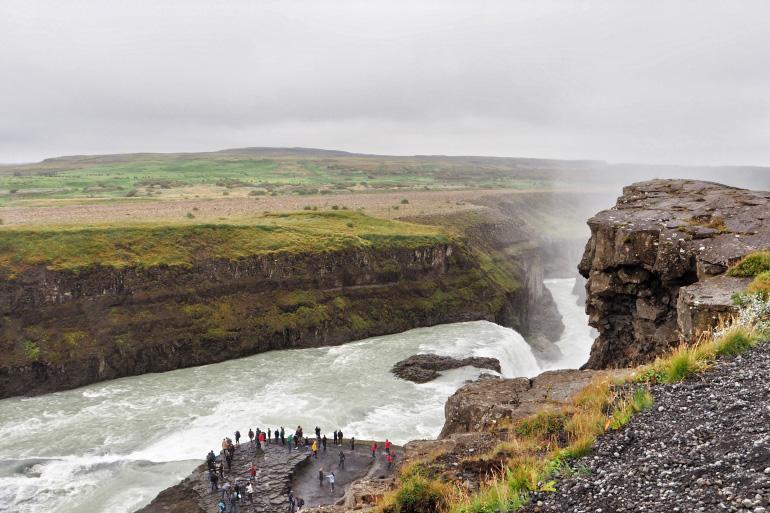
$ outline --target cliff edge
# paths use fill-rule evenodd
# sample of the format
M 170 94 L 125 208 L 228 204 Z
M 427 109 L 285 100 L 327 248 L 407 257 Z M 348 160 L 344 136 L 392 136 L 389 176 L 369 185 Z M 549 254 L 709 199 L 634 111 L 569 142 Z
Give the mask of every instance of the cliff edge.
M 745 289 L 748 280 L 723 276 L 728 267 L 750 253 L 770 247 L 770 193 L 746 190 L 709 182 L 686 180 L 654 180 L 626 186 L 615 207 L 601 212 L 587 222 L 592 233 L 579 266 L 580 274 L 588 279 L 586 306 L 590 325 L 598 330 L 599 336 L 593 344 L 589 361 L 584 367 L 590 369 L 631 366 L 650 361 L 684 339 L 695 340 L 700 332 L 712 328 L 722 316 L 733 311 L 731 294 Z

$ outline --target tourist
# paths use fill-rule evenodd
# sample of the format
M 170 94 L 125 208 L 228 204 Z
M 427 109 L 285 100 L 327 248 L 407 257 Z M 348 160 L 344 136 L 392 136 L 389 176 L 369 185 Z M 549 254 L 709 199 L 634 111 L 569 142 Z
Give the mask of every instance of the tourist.
M 354 451 L 355 449 L 355 438 L 353 437 L 351 437 L 350 442 L 351 451 Z
M 323 485 L 324 475 L 322 467 L 320 470 L 319 468 L 319 484 L 322 488 Z
M 327 438 L 325 434 L 322 439 L 322 443 L 323 451 L 326 451 L 327 447 Z
M 267 433 L 267 441 L 268 445 L 272 444 L 271 435 L 272 432 L 270 428 L 268 428 Z
M 315 429 L 316 439 L 319 440 L 320 440 L 321 436 L 321 432 L 320 427 L 316 426 Z
M 300 498 L 296 498 L 295 502 L 296 502 L 297 507 L 297 511 L 300 511 L 304 505 L 305 501 L 304 500 Z
M 371 448 L 372 452 L 372 457 L 376 457 L 376 452 L 377 446 L 376 441 L 372 446 Z
M 292 439 L 292 434 L 289 434 L 288 437 L 288 450 L 289 452 L 293 449 L 291 449 Z
M 317 444 L 314 440 L 312 447 L 313 455 L 313 457 L 317 459 Z
M 252 462 L 249 469 L 250 477 L 250 479 L 249 477 L 250 482 L 256 482 L 256 468 L 253 464 L 253 462 Z
M 344 469 L 344 465 L 345 457 L 344 452 L 341 450 L 339 453 L 339 466 Z
M 388 439 L 386 439 L 385 444 L 385 452 L 389 454 L 390 453 L 390 449 L 391 443 Z
M 230 494 L 230 490 L 231 486 L 229 482 L 226 482 L 221 489 L 221 497 L 223 501 L 225 498 L 229 498 Z
M 247 489 L 247 493 L 249 502 L 252 504 L 253 504 L 253 499 L 254 489 L 252 483 L 249 483 Z
M 281 426 L 280 431 L 281 444 L 284 445 L 285 445 L 285 431 L 283 426 Z
M 254 433 L 252 429 L 250 427 L 248 434 L 248 435 L 250 439 L 250 444 L 253 445 L 254 439 Z
M 334 491 L 334 489 L 335 477 L 333 472 L 332 471 L 328 477 L 330 482 L 331 490 L 333 493 Z
M 338 432 L 336 429 L 333 434 L 333 440 L 335 447 L 338 443 Z
M 227 464 L 228 472 L 232 471 L 231 470 L 232 457 L 230 452 L 227 452 L 225 457 Z
M 220 513 L 226 513 L 226 507 L 224 503 L 225 502 L 220 501 L 219 505 L 219 509 Z
M 219 461 L 217 464 L 217 468 L 219 475 L 220 478 L 224 478 L 224 465 L 222 461 Z
M 233 493 L 230 498 L 230 506 L 229 513 L 237 513 L 238 494 L 237 493 Z
M 229 445 L 226 438 L 223 438 L 222 444 L 221 445 L 222 447 L 222 451 L 225 452 L 229 449 L 228 448 Z
M 259 447 L 261 450 L 262 445 L 265 441 L 266 437 L 264 432 L 261 432 L 259 436 L 259 442 L 260 442 Z
M 295 445 L 295 449 L 298 449 L 299 445 L 300 437 L 299 435 L 295 434 L 294 441 Z
M 211 493 L 215 493 L 218 489 L 217 483 L 218 481 L 218 477 L 215 471 L 211 470 L 210 473 Z
M 389 451 L 387 454 L 387 468 L 390 469 L 392 461 L 391 454 Z
M 338 437 L 339 445 L 342 445 L 343 443 L 343 434 L 342 430 L 338 430 Z
M 234 444 L 239 445 L 240 436 L 242 435 L 240 433 L 237 429 L 234 434 L 236 443 Z

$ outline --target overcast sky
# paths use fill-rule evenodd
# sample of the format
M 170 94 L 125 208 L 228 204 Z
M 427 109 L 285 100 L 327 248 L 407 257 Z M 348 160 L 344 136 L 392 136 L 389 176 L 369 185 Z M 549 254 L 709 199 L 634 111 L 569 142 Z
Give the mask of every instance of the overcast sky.
M 93 0 L 0 0 L 0 162 L 28 162 L 61 155 L 155 151 L 205 151 L 248 146 L 300 146 L 384 154 L 496 155 L 657 163 L 770 165 L 770 1 L 549 1 L 339 1 Z

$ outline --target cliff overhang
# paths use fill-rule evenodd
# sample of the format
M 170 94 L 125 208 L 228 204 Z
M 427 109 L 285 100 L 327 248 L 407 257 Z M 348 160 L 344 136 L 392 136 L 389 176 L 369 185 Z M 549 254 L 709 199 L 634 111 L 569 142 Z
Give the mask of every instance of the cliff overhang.
M 600 332 L 585 368 L 594 369 L 629 366 L 648 362 L 685 339 L 696 339 L 700 332 L 710 329 L 733 310 L 731 295 L 745 288 L 746 279 L 723 276 L 727 269 L 749 253 L 770 247 L 770 193 L 734 188 L 711 182 L 687 180 L 654 180 L 626 186 L 615 207 L 601 212 L 588 221 L 591 235 L 579 267 L 580 274 L 588 279 L 586 307 L 590 324 Z

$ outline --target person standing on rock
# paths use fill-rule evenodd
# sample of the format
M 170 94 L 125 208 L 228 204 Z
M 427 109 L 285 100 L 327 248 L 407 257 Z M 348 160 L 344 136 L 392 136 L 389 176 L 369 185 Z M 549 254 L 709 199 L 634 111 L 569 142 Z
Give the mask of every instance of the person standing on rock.
M 254 489 L 252 483 L 249 483 L 247 489 L 247 493 L 248 499 L 251 504 L 253 504 L 253 497 Z
M 377 447 L 376 441 L 372 446 L 371 448 L 372 452 L 372 457 L 376 457 L 376 453 Z
M 285 431 L 283 426 L 281 426 L 280 431 L 281 444 L 284 445 L 285 445 Z
M 300 498 L 296 498 L 295 500 L 297 507 L 297 511 L 300 511 L 304 505 L 305 501 L 304 500 Z
M 323 485 L 324 475 L 322 467 L 320 470 L 319 468 L 319 484 L 322 488 Z
M 219 474 L 219 477 L 223 479 L 224 477 L 224 465 L 222 461 L 219 461 L 217 464 L 217 470 Z
M 288 436 L 288 451 L 291 452 L 292 448 L 291 449 L 292 441 L 292 436 L 290 433 Z
M 215 471 L 211 470 L 210 473 L 211 493 L 215 493 L 218 489 L 217 483 L 218 481 L 218 477 Z
M 385 444 L 385 450 L 388 455 L 390 453 L 391 441 L 390 443 L 388 439 L 386 439 Z
M 322 439 L 322 443 L 323 451 L 325 452 L 327 448 L 327 438 L 325 434 Z
M 226 454 L 225 458 L 227 463 L 228 471 L 229 473 L 231 470 L 232 457 L 229 451 Z
M 330 482 L 331 490 L 333 493 L 334 491 L 335 477 L 333 472 L 332 471 L 328 477 Z
M 236 445 L 240 445 L 239 441 L 241 436 L 239 430 L 236 430 L 234 434 L 235 438 L 235 443 Z
M 387 454 L 387 468 L 389 469 L 391 468 L 392 460 L 391 454 L 389 451 Z
M 338 432 L 336 429 L 333 434 L 333 440 L 335 447 L 338 443 Z
M 248 434 L 250 440 L 250 444 L 253 445 L 254 439 L 254 433 L 252 429 L 250 427 Z
M 316 426 L 315 429 L 316 439 L 319 440 L 321 439 L 321 431 L 320 427 Z
M 260 443 L 259 447 L 261 448 L 262 445 L 265 441 L 265 433 L 263 432 L 261 432 L 259 436 L 259 441 Z
M 223 501 L 220 501 L 219 504 L 219 512 L 222 513 L 226 513 L 226 507 Z
M 340 449 L 339 456 L 339 464 L 340 468 L 344 469 L 344 465 L 345 457 L 344 452 L 341 450 Z
M 342 430 L 338 430 L 338 441 L 340 446 L 344 445 L 343 444 L 343 434 Z
M 351 437 L 350 442 L 351 451 L 354 451 L 355 449 L 355 438 L 353 437 Z
M 229 445 L 226 438 L 223 438 L 222 444 L 221 445 L 222 447 L 222 451 L 225 452 L 229 449 L 228 448 Z
M 252 462 L 249 469 L 250 477 L 250 482 L 256 482 L 256 468 L 253 464 L 253 462 Z
M 313 457 L 317 459 L 317 452 L 318 446 L 317 448 L 317 444 L 314 440 L 312 447 L 313 455 Z
M 221 489 L 221 498 L 222 500 L 229 499 L 230 493 L 230 488 L 231 486 L 229 482 L 226 482 Z
M 238 494 L 234 492 L 231 496 L 230 499 L 230 506 L 229 513 L 237 513 L 238 498 Z

